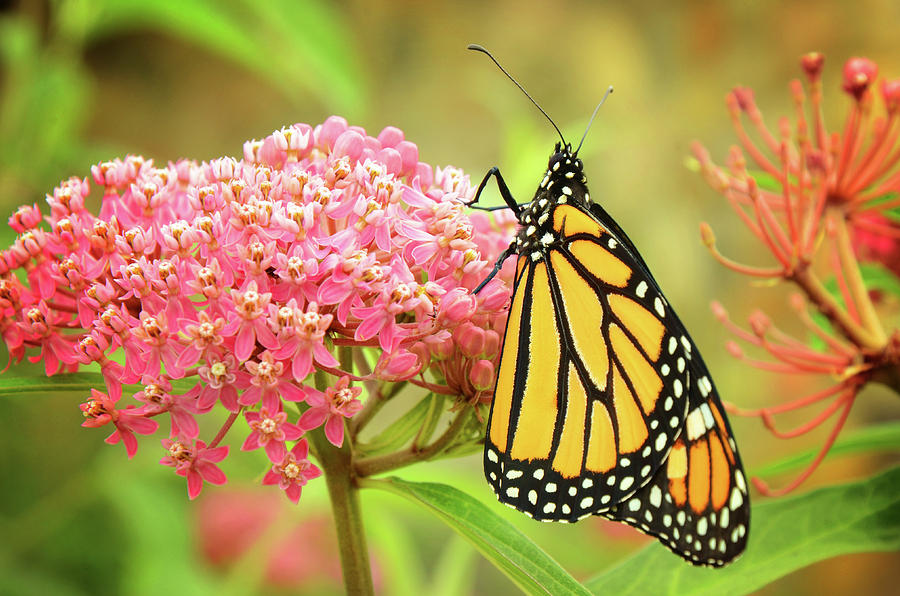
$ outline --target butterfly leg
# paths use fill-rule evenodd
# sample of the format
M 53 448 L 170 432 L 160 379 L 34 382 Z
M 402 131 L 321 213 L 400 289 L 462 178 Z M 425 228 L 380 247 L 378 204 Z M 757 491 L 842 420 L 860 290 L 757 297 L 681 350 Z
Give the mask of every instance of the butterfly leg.
M 491 271 L 488 275 L 472 292 L 473 295 L 476 294 L 498 273 L 506 259 L 510 256 L 515 253 L 515 243 L 513 243 L 500 255 Z
M 479 199 L 487 183 L 491 176 L 495 177 L 497 181 L 499 191 L 506 204 L 514 213 L 518 217 L 521 212 L 521 207 L 512 195 L 497 167 L 495 166 L 488 171 L 479 185 L 474 198 L 470 202 L 466 203 L 467 206 L 476 209 L 490 211 L 506 208 L 507 207 L 479 207 L 475 206 Z

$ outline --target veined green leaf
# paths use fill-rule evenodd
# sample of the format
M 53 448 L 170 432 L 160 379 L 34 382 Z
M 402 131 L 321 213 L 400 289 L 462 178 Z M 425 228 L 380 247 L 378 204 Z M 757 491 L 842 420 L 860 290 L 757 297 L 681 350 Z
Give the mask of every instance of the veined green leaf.
M 383 480 L 361 479 L 361 486 L 368 488 L 377 488 L 398 494 L 426 508 L 471 543 L 494 565 L 528 594 L 554 595 L 567 594 L 588 594 L 586 589 L 545 552 L 517 529 L 494 513 L 484 504 L 469 495 L 449 486 L 435 483 L 414 483 L 393 477 Z
M 815 562 L 842 554 L 898 550 L 900 546 L 900 466 L 868 479 L 838 486 L 829 487 L 793 497 L 769 501 L 753 507 L 748 548 L 743 557 L 728 567 L 715 569 L 693 567 L 671 553 L 660 544 L 653 544 L 614 568 L 585 583 L 593 593 L 621 596 L 648 594 L 689 596 L 705 594 L 716 595 L 724 594 L 737 595 L 750 593 L 785 575 Z

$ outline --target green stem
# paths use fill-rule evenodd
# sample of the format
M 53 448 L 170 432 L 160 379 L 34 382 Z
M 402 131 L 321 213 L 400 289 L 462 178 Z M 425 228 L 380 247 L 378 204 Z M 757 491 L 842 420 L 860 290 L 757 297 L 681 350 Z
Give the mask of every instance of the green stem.
M 848 287 L 857 306 L 862 324 L 870 334 L 875 342 L 883 346 L 887 340 L 887 336 L 881 324 L 864 282 L 854 251 L 845 220 L 842 213 L 836 213 L 834 219 L 836 231 L 838 254 L 847 282 Z
M 328 490 L 335 524 L 345 590 L 347 594 L 370 595 L 374 593 L 370 562 L 362 517 L 359 494 L 353 462 L 352 438 L 346 432 L 343 444 L 340 448 L 334 446 L 328 440 L 322 427 L 307 434 L 311 447 L 323 469 Z M 317 370 L 314 377 L 316 388 L 323 392 L 330 382 L 326 374 Z M 347 358 L 347 352 L 340 355 Z
M 307 434 L 315 447 L 324 471 L 335 523 L 345 589 L 347 594 L 373 594 L 373 586 L 370 561 L 366 542 L 359 497 L 359 491 L 354 474 L 352 453 L 347 440 L 341 448 L 337 448 L 330 444 L 321 429 Z

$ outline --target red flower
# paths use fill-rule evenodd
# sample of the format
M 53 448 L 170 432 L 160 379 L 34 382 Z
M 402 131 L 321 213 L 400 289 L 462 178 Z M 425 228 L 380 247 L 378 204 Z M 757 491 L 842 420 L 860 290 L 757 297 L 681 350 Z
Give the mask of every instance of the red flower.
M 900 82 L 892 81 L 881 85 L 885 116 L 873 119 L 871 88 L 877 76 L 877 66 L 866 58 L 853 58 L 845 63 L 843 89 L 853 98 L 843 133 L 829 133 L 824 122 L 821 84 L 822 54 L 810 53 L 800 60 L 810 85 L 811 122 L 804 116 L 806 98 L 801 82 L 794 81 L 791 87 L 798 113 L 795 130 L 783 119 L 777 135 L 767 128 L 750 91 L 736 88 L 728 97 L 728 107 L 742 147 L 731 149 L 726 170 L 714 164 L 704 148 L 696 143 L 693 149 L 710 184 L 723 194 L 747 228 L 770 251 L 775 264 L 765 267 L 742 265 L 718 253 L 713 232 L 707 224 L 701 224 L 701 237 L 717 260 L 730 269 L 757 278 L 778 278 L 798 286 L 803 294 L 792 297 L 792 305 L 807 331 L 803 340 L 790 336 L 759 311 L 750 317 L 748 331 L 732 323 L 722 305 L 713 304 L 715 315 L 741 340 L 770 355 L 770 361 L 750 357 L 733 341 L 727 348 L 735 356 L 756 367 L 784 373 L 816 375 L 839 380 L 825 390 L 792 401 L 752 411 L 729 408 L 735 413 L 759 416 L 774 435 L 785 438 L 807 433 L 836 415 L 837 419 L 814 462 L 782 491 L 771 491 L 759 478 L 753 481 L 765 493 L 792 491 L 815 470 L 837 437 L 861 388 L 873 379 L 897 379 L 896 370 L 900 363 L 900 330 L 886 330 L 878 317 L 856 259 L 858 255 L 900 273 L 900 226 L 886 214 L 900 205 L 900 137 L 896 134 L 900 96 Z M 824 401 L 831 402 L 807 423 L 788 431 L 777 430 L 774 416 Z M 745 152 L 757 169 L 775 180 L 775 187 L 761 188 L 748 165 Z M 827 333 L 808 312 L 810 304 L 829 320 L 836 333 Z M 834 277 L 841 301 L 828 292 L 819 272 L 827 271 Z M 762 143 L 754 143 L 743 127 L 742 114 L 750 121 Z M 809 336 L 826 347 L 810 345 Z

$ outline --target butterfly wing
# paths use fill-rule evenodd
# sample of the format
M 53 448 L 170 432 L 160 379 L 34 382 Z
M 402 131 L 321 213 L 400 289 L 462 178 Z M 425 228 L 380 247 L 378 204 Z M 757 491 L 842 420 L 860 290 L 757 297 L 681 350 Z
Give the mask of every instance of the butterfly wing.
M 610 509 L 643 487 L 661 467 L 685 424 L 689 378 L 683 328 L 630 244 L 606 227 L 575 198 L 551 206 L 551 228 L 534 232 L 547 240 L 537 259 L 532 252 L 520 254 L 514 291 L 486 440 L 485 473 L 500 500 L 539 520 L 571 521 Z M 540 203 L 540 192 L 533 203 Z
M 714 566 L 725 565 L 742 553 L 746 545 L 750 513 L 748 491 L 738 451 L 716 390 L 699 354 L 694 354 L 689 365 L 691 380 L 689 391 L 689 410 L 684 431 L 669 453 L 666 464 L 658 470 L 650 482 L 624 502 L 601 514 L 610 519 L 627 523 L 657 538 L 671 550 L 693 563 Z

